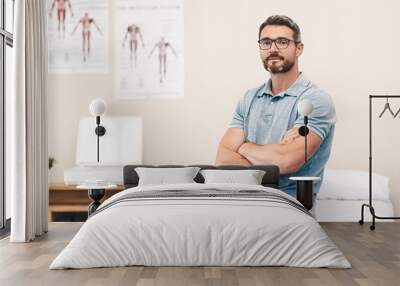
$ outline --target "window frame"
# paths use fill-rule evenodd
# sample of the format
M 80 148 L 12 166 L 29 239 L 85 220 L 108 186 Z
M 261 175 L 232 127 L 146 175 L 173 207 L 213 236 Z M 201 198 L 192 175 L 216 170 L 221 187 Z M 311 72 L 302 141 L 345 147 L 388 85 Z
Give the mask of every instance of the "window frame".
M 5 234 L 9 233 L 10 229 L 10 219 L 6 219 L 6 205 L 5 170 L 5 130 L 6 126 L 5 122 L 6 86 L 6 61 L 7 59 L 6 54 L 7 46 L 13 49 L 13 34 L 6 30 L 6 24 L 7 18 L 5 17 L 10 17 L 14 18 L 14 14 L 15 0 L 0 0 L 1 9 L 0 11 L 1 15 L 0 28 L 0 64 L 1 62 L 0 71 L 0 96 L 1 94 L 0 103 L 0 236 L 4 236 Z M 12 11 L 12 15 L 6 15 L 6 1 L 11 1 L 13 6 Z

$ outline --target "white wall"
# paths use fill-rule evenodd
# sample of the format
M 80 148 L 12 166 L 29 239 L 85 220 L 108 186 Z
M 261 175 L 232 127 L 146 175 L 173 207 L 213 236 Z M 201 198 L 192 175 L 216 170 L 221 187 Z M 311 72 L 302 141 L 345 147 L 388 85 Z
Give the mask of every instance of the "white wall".
M 109 49 L 110 69 L 107 75 L 49 75 L 49 153 L 56 158 L 57 163 L 50 173 L 51 182 L 63 182 L 63 170 L 74 165 L 77 128 L 79 117 L 88 115 L 88 104 L 94 97 L 104 97 L 109 104 L 108 115 L 132 114 L 142 116 L 144 121 L 144 163 L 150 164 L 169 163 L 183 164 L 190 163 L 213 163 L 218 143 L 230 120 L 237 101 L 247 89 L 258 85 L 269 78 L 258 57 L 257 37 L 259 24 L 271 14 L 284 14 L 293 18 L 302 29 L 305 51 L 300 61 L 301 70 L 312 80 L 331 94 L 336 105 L 338 120 L 332 154 L 328 166 L 332 168 L 351 168 L 368 170 L 368 95 L 375 93 L 400 93 L 400 79 L 396 67 L 400 65 L 400 40 L 398 36 L 400 1 L 375 1 L 370 0 L 336 1 L 280 1 L 258 0 L 247 1 L 239 0 L 188 0 L 184 2 L 185 30 L 185 98 L 177 100 L 115 100 L 113 92 L 113 34 L 110 35 Z M 374 135 L 374 171 L 387 175 L 391 178 L 395 205 L 400 211 L 400 181 L 397 175 L 400 152 L 397 148 L 400 137 L 398 130 L 400 119 L 387 119 L 377 120 L 377 114 L 373 124 L 377 131 Z M 113 31 L 113 2 L 110 0 L 110 24 L 109 31 Z M 377 102 L 375 114 L 380 112 L 385 102 Z M 391 105 L 400 108 L 400 100 Z

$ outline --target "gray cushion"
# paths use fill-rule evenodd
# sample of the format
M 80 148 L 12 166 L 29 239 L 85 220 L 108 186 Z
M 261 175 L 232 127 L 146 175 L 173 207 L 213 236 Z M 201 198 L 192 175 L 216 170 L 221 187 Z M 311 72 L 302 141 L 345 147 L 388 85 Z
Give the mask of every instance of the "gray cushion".
M 240 184 L 257 185 L 261 185 L 264 176 L 266 172 L 262 170 L 250 170 L 252 169 L 244 170 L 221 170 L 215 169 L 213 170 L 209 169 L 207 170 L 203 170 L 199 173 L 204 177 L 205 183 L 231 183 Z
M 135 170 L 139 177 L 138 186 L 151 185 L 178 184 L 191 183 L 195 183 L 194 179 L 201 168 L 197 167 L 190 167 L 168 168 L 156 168 L 137 167 Z

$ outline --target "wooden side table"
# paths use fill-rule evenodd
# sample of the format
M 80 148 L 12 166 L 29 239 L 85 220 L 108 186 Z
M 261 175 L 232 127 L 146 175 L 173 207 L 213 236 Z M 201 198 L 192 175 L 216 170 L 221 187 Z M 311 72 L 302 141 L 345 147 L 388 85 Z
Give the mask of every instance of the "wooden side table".
M 54 222 L 55 215 L 59 214 L 82 213 L 86 213 L 89 205 L 92 201 L 88 196 L 88 189 L 78 189 L 76 185 L 66 185 L 62 183 L 53 183 L 49 185 L 49 220 Z M 101 202 L 124 189 L 123 185 L 118 185 L 114 188 L 108 189 L 104 197 L 99 201 Z

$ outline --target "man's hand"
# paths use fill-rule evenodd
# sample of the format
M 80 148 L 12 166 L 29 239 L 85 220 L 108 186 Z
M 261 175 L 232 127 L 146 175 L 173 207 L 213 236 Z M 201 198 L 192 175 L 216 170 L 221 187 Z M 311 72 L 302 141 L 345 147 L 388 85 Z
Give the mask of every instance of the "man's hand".
M 299 128 L 291 128 L 293 129 L 289 129 L 285 134 L 282 139 L 281 144 L 288 144 L 292 142 L 297 138 L 301 136 L 299 133 Z
M 246 151 L 248 147 L 251 143 L 247 143 L 249 142 L 245 143 L 244 143 L 239 147 L 238 152 L 240 155 L 245 156 L 246 152 Z
M 243 144 L 244 140 L 244 131 L 240 128 L 229 128 L 224 135 L 219 145 L 217 153 L 215 165 L 244 165 L 248 166 L 252 164 L 248 160 L 238 153 L 239 147 Z

